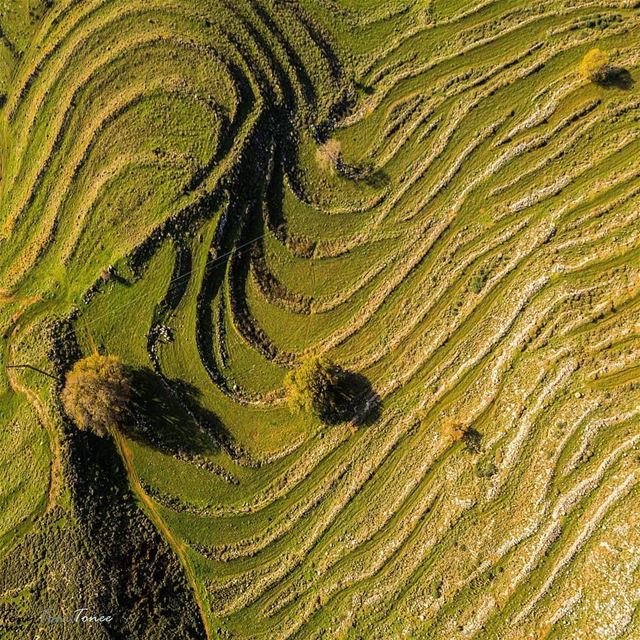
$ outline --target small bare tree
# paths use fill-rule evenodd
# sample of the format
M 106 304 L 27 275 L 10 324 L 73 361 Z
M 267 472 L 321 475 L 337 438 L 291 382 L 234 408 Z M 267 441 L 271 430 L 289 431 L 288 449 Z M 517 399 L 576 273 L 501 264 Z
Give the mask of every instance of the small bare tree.
M 341 157 L 341 145 L 340 141 L 334 138 L 331 138 L 317 148 L 317 160 L 322 168 L 333 173 L 337 170 Z
M 441 427 L 441 435 L 447 440 L 453 442 L 457 442 L 461 441 L 465 444 L 468 451 L 474 453 L 478 453 L 481 449 L 481 445 L 482 435 L 474 428 L 450 421 L 446 421 Z

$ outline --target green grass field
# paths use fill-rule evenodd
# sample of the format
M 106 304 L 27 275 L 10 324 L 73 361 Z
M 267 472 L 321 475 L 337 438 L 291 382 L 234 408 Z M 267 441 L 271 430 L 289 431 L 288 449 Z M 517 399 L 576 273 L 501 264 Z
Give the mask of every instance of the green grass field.
M 0 554 L 7 577 L 0 588 L 0 638 L 337 638 L 341 639 L 634 640 L 640 635 L 640 3 L 630 0 L 239 0 L 5 0 L 0 9 Z M 40 543 L 55 529 L 84 532 L 78 504 L 85 466 L 75 454 L 80 440 L 57 399 L 62 375 L 76 358 L 97 351 L 118 356 L 148 381 L 142 433 L 116 439 L 122 485 L 179 565 L 204 627 L 190 635 L 159 615 L 149 631 L 41 630 L 37 619 L 42 597 L 68 551 Z M 289 411 L 282 382 L 288 371 L 316 352 L 367 378 L 381 404 L 367 424 L 329 424 Z M 581 58 L 594 46 L 608 53 L 612 70 L 606 82 L 590 82 L 578 73 Z M 477 431 L 481 439 L 475 452 L 445 436 L 451 424 Z M 76 578 L 87 591 L 104 579 L 79 569 Z M 116 586 L 109 607 L 125 607 Z M 23 576 L 14 566 L 17 550 L 25 560 Z M 85 548 L 99 545 L 82 532 Z

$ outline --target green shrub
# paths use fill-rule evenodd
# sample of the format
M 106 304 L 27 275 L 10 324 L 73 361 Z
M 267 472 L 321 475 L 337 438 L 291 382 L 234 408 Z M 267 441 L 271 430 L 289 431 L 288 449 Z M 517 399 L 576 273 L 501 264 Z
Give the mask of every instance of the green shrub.
M 470 283 L 470 288 L 472 292 L 478 294 L 484 287 L 489 277 L 489 271 L 482 271 L 472 276 Z
M 285 387 L 287 391 L 289 405 L 292 411 L 297 413 L 301 412 L 308 413 L 321 417 L 335 407 L 340 385 L 339 370 L 334 363 L 324 357 L 311 357 L 304 360 L 299 367 L 289 372 L 285 380 Z

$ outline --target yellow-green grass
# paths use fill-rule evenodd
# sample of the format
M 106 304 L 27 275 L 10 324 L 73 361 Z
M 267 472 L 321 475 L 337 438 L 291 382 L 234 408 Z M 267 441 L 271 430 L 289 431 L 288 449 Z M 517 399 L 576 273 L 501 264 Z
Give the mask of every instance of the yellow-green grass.
M 68 328 L 83 352 L 113 353 L 153 382 L 148 434 L 126 433 L 135 469 L 162 522 L 184 549 L 209 626 L 245 638 L 575 638 L 636 637 L 638 537 L 630 514 L 638 507 L 638 294 L 640 283 L 638 200 L 638 11 L 631 3 L 582 0 L 572 3 L 346 0 L 290 3 L 105 0 L 76 4 L 62 0 L 27 26 L 0 12 L 3 109 L 1 130 L 0 281 L 3 362 L 48 359 L 34 347 L 41 322 L 76 311 Z M 55 434 L 59 411 L 52 386 L 34 371 L 20 371 L 18 379 L 35 397 L 13 387 L 3 370 L 0 413 L 20 430 L 6 432 L 0 535 L 7 549 L 45 509 L 50 440 L 31 406 L 37 397 L 46 404 Z M 290 413 L 283 387 L 284 376 L 303 356 L 318 352 L 367 377 L 381 405 L 364 425 L 324 425 L 314 417 Z M 595 45 L 608 52 L 624 75 L 607 86 L 587 82 L 577 74 L 581 57 Z M 446 439 L 449 424 L 474 428 L 481 436 L 479 452 Z M 334 168 L 321 157 L 327 138 L 340 142 L 340 162 Z M 23 460 L 33 455 L 33 476 Z

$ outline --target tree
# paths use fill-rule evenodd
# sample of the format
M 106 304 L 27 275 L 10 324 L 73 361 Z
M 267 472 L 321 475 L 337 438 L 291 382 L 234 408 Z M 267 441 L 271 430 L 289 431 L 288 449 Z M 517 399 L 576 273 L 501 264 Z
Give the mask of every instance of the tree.
M 100 436 L 106 435 L 110 429 L 119 425 L 128 412 L 132 394 L 130 376 L 120 359 L 114 356 L 105 356 L 94 354 L 77 362 L 71 371 L 67 374 L 64 387 L 61 394 L 61 400 L 67 413 L 81 430 L 90 430 Z
M 339 383 L 339 378 L 337 368 L 331 360 L 321 357 L 310 357 L 302 361 L 299 367 L 289 372 L 285 379 L 285 387 L 287 391 L 289 405 L 292 411 L 298 413 L 303 412 L 312 414 L 321 417 L 330 410 L 335 401 L 333 392 Z
M 293 412 L 302 412 L 311 414 L 328 423 L 334 423 L 351 418 L 362 403 L 360 398 L 363 385 L 356 376 L 351 375 L 327 358 L 315 356 L 304 359 L 299 367 L 289 372 L 285 379 L 285 387 L 287 391 L 289 406 Z
M 579 70 L 582 76 L 594 82 L 603 82 L 607 77 L 609 70 L 609 58 L 607 54 L 600 49 L 594 48 L 587 52 L 580 63 Z

